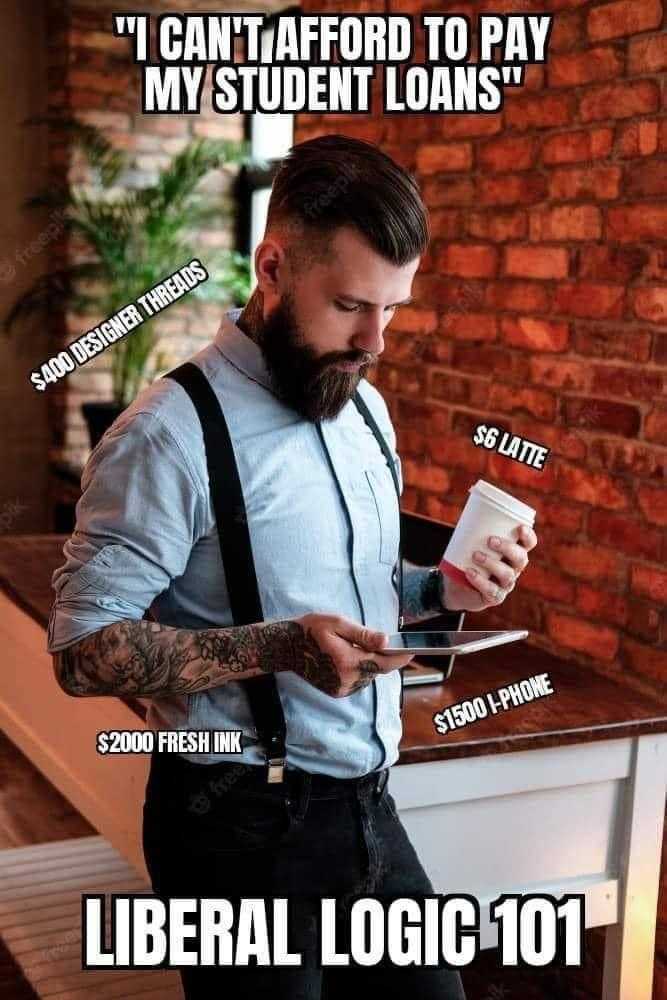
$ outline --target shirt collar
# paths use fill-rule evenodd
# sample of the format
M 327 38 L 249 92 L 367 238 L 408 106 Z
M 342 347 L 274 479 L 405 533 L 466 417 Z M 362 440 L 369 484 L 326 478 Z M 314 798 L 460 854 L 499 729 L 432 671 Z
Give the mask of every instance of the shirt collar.
M 214 343 L 221 353 L 237 368 L 253 380 L 261 384 L 271 391 L 275 393 L 275 387 L 272 376 L 268 369 L 261 349 L 250 337 L 237 326 L 236 322 L 243 310 L 241 306 L 224 312 L 220 326 L 214 338 Z

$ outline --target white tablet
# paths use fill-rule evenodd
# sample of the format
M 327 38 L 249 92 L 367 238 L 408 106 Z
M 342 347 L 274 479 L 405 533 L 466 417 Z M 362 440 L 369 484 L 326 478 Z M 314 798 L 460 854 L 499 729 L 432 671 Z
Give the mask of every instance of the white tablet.
M 529 634 L 527 630 L 516 630 L 512 631 L 455 631 L 413 632 L 407 631 L 388 635 L 388 644 L 373 653 L 383 654 L 401 651 L 407 651 L 420 655 L 441 655 L 456 654 L 461 655 L 526 638 Z

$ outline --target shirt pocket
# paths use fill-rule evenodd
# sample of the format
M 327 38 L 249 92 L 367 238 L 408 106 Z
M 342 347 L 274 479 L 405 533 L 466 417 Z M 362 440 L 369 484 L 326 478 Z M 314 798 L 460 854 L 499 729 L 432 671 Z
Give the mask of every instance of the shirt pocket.
M 366 469 L 365 474 L 368 487 L 373 498 L 379 525 L 380 541 L 379 562 L 392 566 L 397 562 L 400 531 L 400 515 L 398 499 L 391 473 L 385 462 L 384 468 L 381 473 L 374 468 Z

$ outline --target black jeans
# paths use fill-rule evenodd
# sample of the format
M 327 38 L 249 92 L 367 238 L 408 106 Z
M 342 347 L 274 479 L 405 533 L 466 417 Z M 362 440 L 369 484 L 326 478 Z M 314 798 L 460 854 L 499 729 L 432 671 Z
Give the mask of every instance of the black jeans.
M 289 917 L 289 950 L 303 953 L 301 967 L 213 966 L 179 970 L 187 1000 L 222 1000 L 229 996 L 293 1000 L 347 1000 L 350 989 L 364 989 L 386 998 L 436 1000 L 466 1000 L 458 972 L 436 967 L 402 967 L 385 962 L 373 966 L 323 967 L 319 966 L 319 915 L 322 896 L 338 899 L 338 919 L 344 922 L 346 904 L 354 896 L 413 897 L 434 894 L 432 886 L 397 815 L 394 799 L 385 789 L 387 770 L 357 779 L 339 779 L 287 769 L 284 783 L 267 784 L 265 768 L 229 763 L 196 766 L 175 754 L 153 754 L 144 807 L 143 850 L 154 893 L 162 897 L 224 897 L 235 903 L 242 897 L 288 897 Z M 344 936 L 338 946 L 345 952 Z

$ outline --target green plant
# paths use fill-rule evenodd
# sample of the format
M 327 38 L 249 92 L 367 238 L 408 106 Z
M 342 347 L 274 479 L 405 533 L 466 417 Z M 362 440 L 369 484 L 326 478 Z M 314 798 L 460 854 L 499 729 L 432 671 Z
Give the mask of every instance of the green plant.
M 2 324 L 7 334 L 20 317 L 38 310 L 68 309 L 77 314 L 94 313 L 105 319 L 196 256 L 202 261 L 211 277 L 188 294 L 198 300 L 243 305 L 251 293 L 249 258 L 235 251 L 197 247 L 197 229 L 216 216 L 222 223 L 231 214 L 225 202 L 197 190 L 198 183 L 209 171 L 249 162 L 248 143 L 205 139 L 192 141 L 161 170 L 154 184 L 139 189 L 123 188 L 117 182 L 128 164 L 126 152 L 114 148 L 96 127 L 74 120 L 30 119 L 29 124 L 46 123 L 67 130 L 87 163 L 92 183 L 81 185 L 69 183 L 59 190 L 46 192 L 29 199 L 25 206 L 57 209 L 65 231 L 74 234 L 86 250 L 82 259 L 43 274 L 15 302 Z M 148 359 L 156 342 L 158 317 L 146 321 L 112 347 L 112 378 L 114 402 L 124 407 L 134 398 L 146 373 Z

